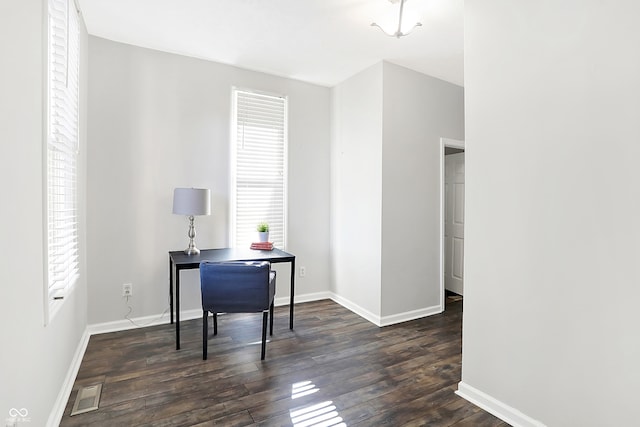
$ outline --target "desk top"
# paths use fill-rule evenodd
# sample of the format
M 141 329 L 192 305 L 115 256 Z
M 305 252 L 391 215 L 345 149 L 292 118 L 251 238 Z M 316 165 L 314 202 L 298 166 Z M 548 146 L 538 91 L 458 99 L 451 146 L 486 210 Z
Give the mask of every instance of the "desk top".
M 296 259 L 294 255 L 276 248 L 270 251 L 262 250 L 254 250 L 246 248 L 222 248 L 218 249 L 211 249 L 201 250 L 200 254 L 196 255 L 187 255 L 182 251 L 169 251 L 170 258 L 177 267 L 184 268 L 197 268 L 202 261 L 216 262 L 235 261 L 269 261 L 273 263 L 284 262 L 290 262 Z

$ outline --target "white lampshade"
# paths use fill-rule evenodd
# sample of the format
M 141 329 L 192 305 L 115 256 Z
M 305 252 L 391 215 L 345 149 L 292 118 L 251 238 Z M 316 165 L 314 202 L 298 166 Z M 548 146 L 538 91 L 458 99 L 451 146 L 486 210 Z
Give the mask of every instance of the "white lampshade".
M 210 215 L 211 211 L 210 206 L 210 189 L 186 188 L 174 188 L 173 205 L 173 213 L 178 214 L 191 216 L 202 215 Z

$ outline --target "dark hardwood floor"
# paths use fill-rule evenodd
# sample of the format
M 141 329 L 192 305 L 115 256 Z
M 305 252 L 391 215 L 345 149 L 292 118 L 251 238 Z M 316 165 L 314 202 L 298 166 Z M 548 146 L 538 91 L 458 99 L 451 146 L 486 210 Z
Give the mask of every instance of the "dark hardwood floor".
M 219 316 L 218 336 L 209 338 L 209 360 L 202 361 L 201 320 L 182 322 L 182 350 L 176 351 L 173 324 L 92 336 L 90 340 L 62 420 L 61 426 L 292 426 L 466 426 L 509 426 L 454 394 L 461 376 L 461 335 L 462 301 L 449 303 L 444 314 L 382 328 L 377 327 L 330 300 L 296 304 L 295 330 L 288 330 L 288 307 L 276 307 L 274 333 L 267 345 L 266 361 L 260 361 L 261 314 L 239 314 Z M 99 410 L 69 417 L 79 387 L 104 383 Z

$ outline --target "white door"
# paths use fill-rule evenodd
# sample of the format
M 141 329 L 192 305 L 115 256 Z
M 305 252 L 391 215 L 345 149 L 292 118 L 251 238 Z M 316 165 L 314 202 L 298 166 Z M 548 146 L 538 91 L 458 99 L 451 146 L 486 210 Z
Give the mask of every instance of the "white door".
M 445 289 L 463 296 L 463 275 L 464 255 L 463 251 L 464 233 L 464 157 L 464 153 L 445 155 Z

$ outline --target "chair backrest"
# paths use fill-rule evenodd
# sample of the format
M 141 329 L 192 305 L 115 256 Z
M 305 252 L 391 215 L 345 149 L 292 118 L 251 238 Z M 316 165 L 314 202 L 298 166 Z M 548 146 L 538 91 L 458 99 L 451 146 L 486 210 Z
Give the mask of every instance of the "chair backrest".
M 270 282 L 270 262 L 261 262 L 201 262 L 200 269 L 202 304 L 203 310 L 219 313 L 223 312 L 232 313 L 258 312 L 269 309 L 275 293 L 275 284 Z

